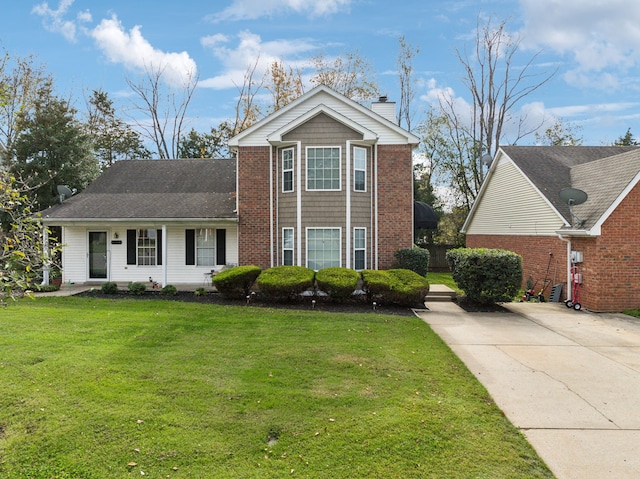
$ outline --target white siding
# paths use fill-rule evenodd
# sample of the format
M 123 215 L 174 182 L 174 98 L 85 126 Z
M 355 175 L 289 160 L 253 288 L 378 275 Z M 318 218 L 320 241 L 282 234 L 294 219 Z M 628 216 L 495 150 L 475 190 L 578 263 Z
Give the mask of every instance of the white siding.
M 376 133 L 379 137 L 378 144 L 407 144 L 407 137 L 395 131 L 380 120 L 365 114 L 346 102 L 324 92 L 320 92 L 278 117 L 264 122 L 262 126 L 256 124 L 256 130 L 240 140 L 240 146 L 265 146 L 269 144 L 266 140 L 268 134 L 292 122 L 305 113 L 318 105 L 322 104 L 352 120 L 363 127 Z
M 116 226 L 101 227 L 97 226 L 67 226 L 63 228 L 63 247 L 62 258 L 64 282 L 83 283 L 88 282 L 88 231 L 107 231 L 109 240 L 108 245 L 108 255 L 109 269 L 108 280 L 123 283 L 134 281 L 148 282 L 150 276 L 155 281 L 162 283 L 164 267 L 167 267 L 167 284 L 198 284 L 203 282 L 205 272 L 210 272 L 212 267 L 200 267 L 192 265 L 185 265 L 185 230 L 207 227 L 226 229 L 226 261 L 228 265 L 238 263 L 238 242 L 237 223 L 197 225 L 186 224 L 167 226 L 166 238 L 162 238 L 167 248 L 167 265 L 148 266 L 127 265 L 127 248 L 126 235 L 127 229 L 134 229 L 140 227 L 162 229 L 162 225 L 146 225 L 120 223 Z M 115 232 L 122 244 L 113 244 Z
M 563 222 L 557 213 L 515 166 L 511 161 L 503 158 L 496 167 L 475 209 L 474 214 L 467 226 L 466 233 L 471 234 L 498 235 L 542 235 L 556 236 L 555 231 L 563 227 Z

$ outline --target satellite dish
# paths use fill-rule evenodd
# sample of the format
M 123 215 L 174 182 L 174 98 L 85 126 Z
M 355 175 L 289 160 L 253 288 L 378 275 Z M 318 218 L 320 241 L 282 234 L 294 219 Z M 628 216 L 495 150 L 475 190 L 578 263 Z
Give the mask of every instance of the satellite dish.
M 60 202 L 61 203 L 66 199 L 70 198 L 74 193 L 67 186 L 63 185 L 58 185 L 57 187 L 57 191 L 59 196 Z
M 490 167 L 492 163 L 493 159 L 493 157 L 488 153 L 487 153 L 481 157 L 481 162 L 488 167 Z
M 565 188 L 560 191 L 559 195 L 562 200 L 570 206 L 579 205 L 587 201 L 588 196 L 587 193 L 581 190 L 573 188 Z
M 586 201 L 588 197 L 587 193 L 579 189 L 573 188 L 563 188 L 559 194 L 560 198 L 566 203 L 568 204 L 572 220 L 577 220 L 577 226 L 580 227 L 584 226 L 585 221 L 576 216 L 573 212 L 573 206 L 582 204 Z M 575 226 L 574 224 L 571 226 Z

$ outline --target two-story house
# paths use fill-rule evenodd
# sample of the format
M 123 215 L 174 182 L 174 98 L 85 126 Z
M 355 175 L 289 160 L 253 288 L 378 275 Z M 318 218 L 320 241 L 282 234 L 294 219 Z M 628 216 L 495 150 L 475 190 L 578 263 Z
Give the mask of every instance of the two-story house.
M 254 264 L 263 268 L 284 264 L 308 266 L 316 270 L 331 266 L 344 266 L 358 270 L 390 268 L 395 250 L 413 246 L 413 195 L 412 152 L 420 140 L 394 123 L 395 104 L 381 99 L 369 109 L 321 85 L 232 138 L 229 146 L 236 154 L 236 160 L 141 160 L 117 162 L 83 192 L 43 212 L 45 225 L 62 227 L 63 256 L 63 280 L 78 283 L 108 281 L 146 281 L 151 278 L 161 284 L 195 283 L 212 271 L 225 265 Z

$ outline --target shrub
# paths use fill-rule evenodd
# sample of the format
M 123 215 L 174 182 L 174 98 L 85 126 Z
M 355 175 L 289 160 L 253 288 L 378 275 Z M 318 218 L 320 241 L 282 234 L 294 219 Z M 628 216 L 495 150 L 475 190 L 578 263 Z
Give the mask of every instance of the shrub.
M 117 283 L 113 282 L 106 282 L 102 284 L 101 288 L 101 292 L 104 294 L 116 294 L 118 291 L 118 287 Z
M 391 291 L 388 299 L 392 302 L 400 305 L 411 306 L 423 305 L 425 298 L 429 291 L 429 283 L 425 277 L 411 270 L 405 269 L 393 269 L 388 271 L 388 274 L 391 278 Z
M 39 292 L 43 293 L 52 292 L 60 290 L 60 286 L 59 285 L 51 284 L 47 285 L 35 284 L 34 285 L 30 285 L 27 289 L 32 291 L 35 292 Z
M 262 294 L 269 299 L 284 299 L 288 298 L 292 299 L 296 298 L 301 293 L 312 287 L 314 283 L 315 273 L 312 269 L 300 266 L 276 266 L 263 271 L 257 279 L 257 284 Z
M 506 250 L 479 248 L 472 249 L 468 248 L 456 248 L 448 251 L 446 255 L 452 274 L 453 279 L 464 292 L 468 300 L 487 304 L 499 302 L 511 301 L 520 289 L 522 282 L 522 258 L 517 254 Z
M 262 270 L 258 266 L 250 265 L 246 266 L 239 266 L 224 270 L 213 277 L 213 283 L 217 290 L 225 297 L 233 299 L 242 299 L 249 295 L 252 287 Z
M 317 272 L 315 276 L 317 287 L 328 294 L 332 300 L 339 301 L 343 301 L 350 298 L 357 287 L 359 275 L 356 271 L 348 268 L 333 267 L 323 269 Z
M 380 299 L 387 297 L 391 290 L 391 279 L 387 271 L 379 270 L 362 270 L 361 275 L 363 282 L 363 288 L 367 295 L 367 299 L 370 301 L 377 298 Z
M 161 294 L 166 295 L 176 295 L 177 293 L 177 289 L 175 286 L 171 285 L 165 285 L 161 290 Z
M 398 250 L 394 253 L 395 263 L 394 267 L 397 269 L 405 269 L 413 271 L 423 277 L 426 277 L 428 272 L 430 259 L 430 254 L 428 250 L 416 247 L 412 248 L 407 248 Z
M 206 289 L 203 287 L 199 287 L 194 291 L 194 295 L 198 297 L 205 296 L 207 293 Z
M 132 282 L 128 284 L 128 289 L 131 294 L 139 296 L 143 295 L 146 291 L 146 285 L 145 283 L 137 282 Z
M 410 270 L 404 269 L 394 269 L 385 271 L 377 270 L 368 270 L 362 271 L 363 285 L 369 300 L 375 299 L 379 301 L 393 303 L 404 306 L 416 306 L 424 303 L 424 299 L 429 290 L 429 284 L 426 278 Z

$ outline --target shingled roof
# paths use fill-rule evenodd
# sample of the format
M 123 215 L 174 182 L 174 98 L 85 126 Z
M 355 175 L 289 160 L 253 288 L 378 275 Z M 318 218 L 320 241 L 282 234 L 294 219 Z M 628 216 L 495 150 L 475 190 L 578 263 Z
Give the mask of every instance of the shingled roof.
M 583 228 L 591 229 L 640 171 L 640 147 L 600 146 L 506 146 L 501 148 L 516 165 L 531 181 L 534 185 L 570 224 L 572 220 L 568 205 L 559 198 L 559 191 L 568 187 L 580 189 L 587 193 L 589 199 L 584 204 L 574 207 L 574 214 L 585 221 Z
M 236 160 L 182 159 L 178 160 L 128 160 L 116 162 L 82 192 L 42 212 L 45 222 L 52 224 L 69 221 L 137 219 L 164 219 L 168 220 L 191 219 L 235 219 Z

